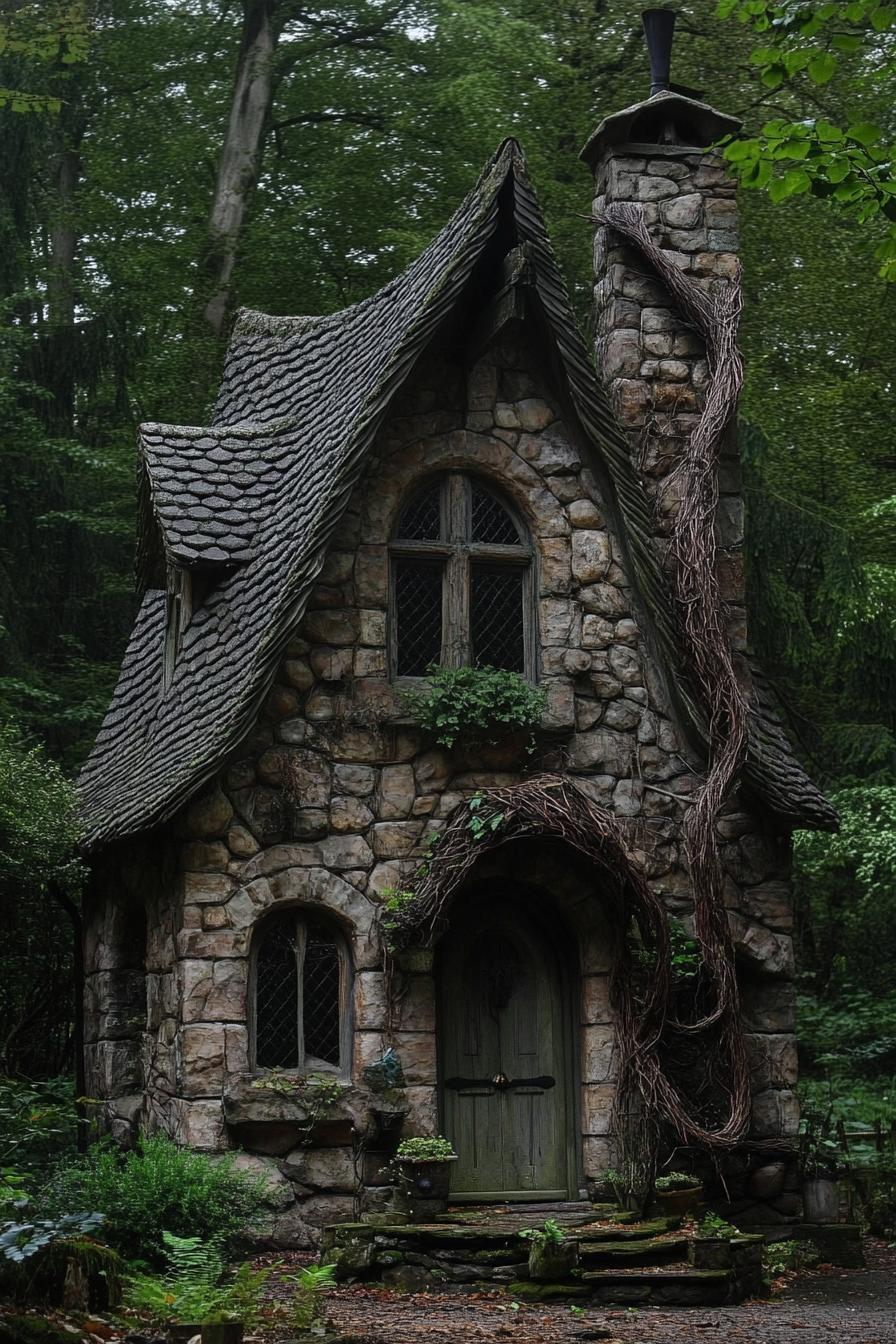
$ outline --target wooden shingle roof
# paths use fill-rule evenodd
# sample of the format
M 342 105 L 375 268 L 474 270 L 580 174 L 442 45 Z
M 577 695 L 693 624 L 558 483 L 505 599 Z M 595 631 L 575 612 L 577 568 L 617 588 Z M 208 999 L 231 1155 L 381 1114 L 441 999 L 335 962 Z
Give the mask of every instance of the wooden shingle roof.
M 144 595 L 112 702 L 79 782 L 88 848 L 146 830 L 170 817 L 210 778 L 251 726 L 297 624 L 391 399 L 460 297 L 502 221 L 528 250 L 535 301 L 557 354 L 557 364 L 582 430 L 603 460 L 613 485 L 636 586 L 650 615 L 671 686 L 697 740 L 706 741 L 705 727 L 681 668 L 668 593 L 653 546 L 651 509 L 577 328 L 517 142 L 503 143 L 451 220 L 415 262 L 374 296 L 344 311 L 320 318 L 280 318 L 243 310 L 237 317 L 211 427 L 145 425 L 140 432 L 146 506 L 138 555 L 159 552 L 181 566 L 220 566 L 220 578 L 185 630 L 169 684 L 163 678 L 167 594 L 152 588 Z M 825 827 L 835 824 L 836 815 L 796 761 L 771 712 L 758 703 L 747 781 L 787 825 Z

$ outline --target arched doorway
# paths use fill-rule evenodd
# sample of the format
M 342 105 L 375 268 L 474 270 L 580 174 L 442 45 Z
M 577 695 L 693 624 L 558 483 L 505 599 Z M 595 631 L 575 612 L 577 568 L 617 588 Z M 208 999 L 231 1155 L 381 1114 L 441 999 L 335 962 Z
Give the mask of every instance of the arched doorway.
M 444 1131 L 460 1157 L 452 1172 L 452 1199 L 553 1200 L 575 1197 L 577 1186 L 573 1115 L 574 1075 L 568 975 L 552 928 L 535 908 L 525 888 L 490 884 L 487 891 L 474 886 L 457 901 L 439 952 L 440 1080 Z

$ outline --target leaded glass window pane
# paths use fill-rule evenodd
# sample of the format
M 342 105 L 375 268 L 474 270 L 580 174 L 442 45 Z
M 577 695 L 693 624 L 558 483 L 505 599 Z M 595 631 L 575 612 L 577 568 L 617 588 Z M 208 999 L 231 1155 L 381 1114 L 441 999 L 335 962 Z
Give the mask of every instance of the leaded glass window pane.
M 506 509 L 489 493 L 474 484 L 471 493 L 471 537 L 474 542 L 519 545 L 520 539 L 517 528 Z
M 298 1034 L 298 974 L 295 939 L 296 928 L 294 916 L 272 921 L 266 927 L 259 947 L 256 965 L 256 1063 L 259 1068 L 296 1068 L 300 1066 L 300 1050 Z
M 522 672 L 524 668 L 523 575 L 520 568 L 500 567 L 488 562 L 473 562 L 471 579 L 470 613 L 473 666 L 493 666 L 501 669 Z
M 401 676 L 424 676 L 431 664 L 439 662 L 442 640 L 442 565 L 419 560 L 397 559 L 395 563 L 395 613 L 397 621 L 397 673 Z
M 441 488 L 437 485 L 423 494 L 419 495 L 408 504 L 401 516 L 395 537 L 402 540 L 439 540 L 441 533 Z
M 304 1055 L 338 1066 L 340 1059 L 340 956 L 334 937 L 320 925 L 308 924 L 302 975 Z

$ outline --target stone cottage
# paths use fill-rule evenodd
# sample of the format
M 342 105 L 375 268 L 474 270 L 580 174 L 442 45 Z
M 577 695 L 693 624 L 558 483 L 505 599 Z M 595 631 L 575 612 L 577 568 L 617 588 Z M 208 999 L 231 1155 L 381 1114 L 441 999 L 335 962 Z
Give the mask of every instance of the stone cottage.
M 712 145 L 738 123 L 661 82 L 648 99 L 603 121 L 581 153 L 594 178 L 595 358 L 578 331 L 518 143 L 505 140 L 451 220 L 411 267 L 366 301 L 325 317 L 238 314 L 211 424 L 141 426 L 140 610 L 110 708 L 80 782 L 92 876 L 86 909 L 86 1042 L 89 1092 L 104 1100 L 114 1135 L 161 1131 L 201 1150 L 245 1149 L 271 1170 L 274 1238 L 300 1245 L 314 1227 L 383 1203 L 383 1160 L 398 1136 L 444 1133 L 456 1144 L 455 1199 L 565 1200 L 593 1191 L 614 1159 L 615 1009 L 607 978 L 621 930 L 602 894 L 605 877 L 550 824 L 485 849 L 453 893 L 431 960 L 385 970 L 381 914 L 384 895 L 412 888 L 436 833 L 461 818 L 469 802 L 548 774 L 613 821 L 626 862 L 689 932 L 694 904 L 681 823 L 706 774 L 710 742 L 672 597 L 668 536 L 681 500 L 673 473 L 700 415 L 712 374 L 702 342 L 661 279 L 604 220 L 608 206 L 633 202 L 665 256 L 712 295 L 737 282 L 735 192 Z M 835 816 L 792 755 L 747 646 L 741 549 L 743 508 L 735 438 L 728 434 L 719 462 L 715 557 L 738 676 L 750 704 L 747 756 L 717 824 L 753 1101 L 742 1171 L 749 1176 L 751 1140 L 785 1151 L 798 1123 L 788 874 L 791 830 L 835 825 Z M 404 693 L 437 664 L 507 668 L 547 692 L 533 754 L 512 741 L 442 748 L 416 720 Z M 792 1194 L 764 1189 L 786 1213 Z

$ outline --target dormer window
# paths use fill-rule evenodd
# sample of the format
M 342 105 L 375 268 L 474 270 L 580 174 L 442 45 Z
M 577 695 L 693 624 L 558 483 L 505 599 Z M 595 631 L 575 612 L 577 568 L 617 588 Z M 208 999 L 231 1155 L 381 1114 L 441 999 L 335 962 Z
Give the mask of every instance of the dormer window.
M 390 547 L 392 587 L 391 655 L 394 677 L 421 677 L 435 664 L 452 667 L 489 666 L 531 674 L 533 656 L 531 583 L 532 551 L 526 531 L 512 510 L 492 489 L 477 478 L 454 472 L 416 492 L 401 510 Z

